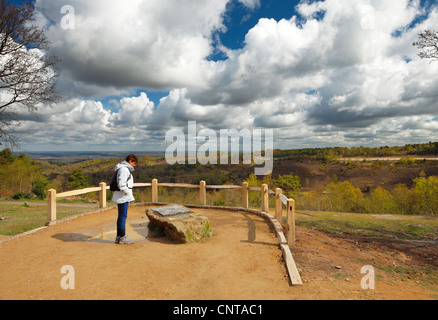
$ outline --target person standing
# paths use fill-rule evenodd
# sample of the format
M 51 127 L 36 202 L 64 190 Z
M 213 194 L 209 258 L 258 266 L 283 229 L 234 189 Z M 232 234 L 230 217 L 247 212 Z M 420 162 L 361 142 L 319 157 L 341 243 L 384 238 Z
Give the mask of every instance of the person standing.
M 114 191 L 112 201 L 118 204 L 117 234 L 115 244 L 132 244 L 133 240 L 129 238 L 126 234 L 126 223 L 128 212 L 129 202 L 135 201 L 133 194 L 132 187 L 133 189 L 134 180 L 132 174 L 135 170 L 134 169 L 138 162 L 137 157 L 133 154 L 129 154 L 125 160 L 115 166 L 116 177 L 116 181 L 118 186 L 119 191 Z

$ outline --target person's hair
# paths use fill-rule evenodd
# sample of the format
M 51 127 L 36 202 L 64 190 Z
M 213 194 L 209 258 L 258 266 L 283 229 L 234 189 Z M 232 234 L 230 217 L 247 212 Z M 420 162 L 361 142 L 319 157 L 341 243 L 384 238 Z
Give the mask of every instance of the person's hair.
M 135 161 L 133 162 L 138 163 L 138 158 L 135 156 L 137 155 L 131 154 L 127 156 L 125 160 L 125 161 L 129 162 L 130 161 Z

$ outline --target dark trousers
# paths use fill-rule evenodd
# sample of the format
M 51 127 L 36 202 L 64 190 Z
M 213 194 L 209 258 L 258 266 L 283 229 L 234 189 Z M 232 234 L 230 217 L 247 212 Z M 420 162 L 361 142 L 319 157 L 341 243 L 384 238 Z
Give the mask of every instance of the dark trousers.
M 129 202 L 125 202 L 127 203 L 119 204 L 118 205 L 118 210 L 117 229 L 117 236 L 123 237 L 126 233 L 126 224 L 127 216 L 128 212 Z

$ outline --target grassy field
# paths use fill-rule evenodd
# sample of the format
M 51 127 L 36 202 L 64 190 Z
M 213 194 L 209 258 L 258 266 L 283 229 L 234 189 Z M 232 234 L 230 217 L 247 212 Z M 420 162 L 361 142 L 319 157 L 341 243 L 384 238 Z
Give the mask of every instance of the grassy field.
M 427 240 L 438 239 L 438 218 L 426 216 L 389 215 L 348 213 L 299 211 L 296 221 L 296 225 L 312 229 L 315 229 L 331 233 L 339 234 L 343 233 L 374 238 L 391 238 L 409 240 Z
M 9 202 L 0 204 L 0 231 L 0 235 L 7 236 L 12 236 L 44 226 L 47 221 L 47 201 L 33 201 L 28 203 L 8 201 Z M 93 211 L 93 205 L 84 205 L 76 202 L 68 203 L 59 203 L 57 207 L 57 218 L 60 219 L 65 217 Z
M 396 264 L 373 263 L 374 268 L 383 271 L 385 275 L 406 281 L 413 281 L 422 285 L 427 288 L 438 292 L 438 268 L 436 264 L 436 257 L 437 253 L 436 246 L 438 239 L 438 218 L 426 216 L 387 215 L 328 212 L 321 212 L 299 211 L 296 220 L 296 226 L 323 231 L 340 238 L 346 239 L 353 243 L 365 243 L 372 248 L 387 248 L 386 251 L 403 253 L 413 259 L 410 263 Z M 349 277 L 340 271 L 335 277 Z M 438 299 L 438 293 L 435 298 Z

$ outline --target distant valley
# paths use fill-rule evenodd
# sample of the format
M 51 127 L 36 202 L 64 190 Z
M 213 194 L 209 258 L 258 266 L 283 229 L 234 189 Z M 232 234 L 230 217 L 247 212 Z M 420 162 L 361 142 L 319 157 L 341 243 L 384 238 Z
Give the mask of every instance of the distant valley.
M 40 152 L 14 152 L 15 155 L 22 153 L 29 155 L 32 159 L 42 161 L 62 162 L 69 163 L 73 163 L 91 160 L 107 158 L 125 158 L 128 154 L 133 153 L 141 157 L 145 156 L 152 157 L 160 157 L 164 156 L 164 152 L 158 152 L 154 151 L 148 152 L 135 152 L 125 151 L 103 152 L 81 151 L 64 152 L 48 151 L 46 152 L 42 151 Z

